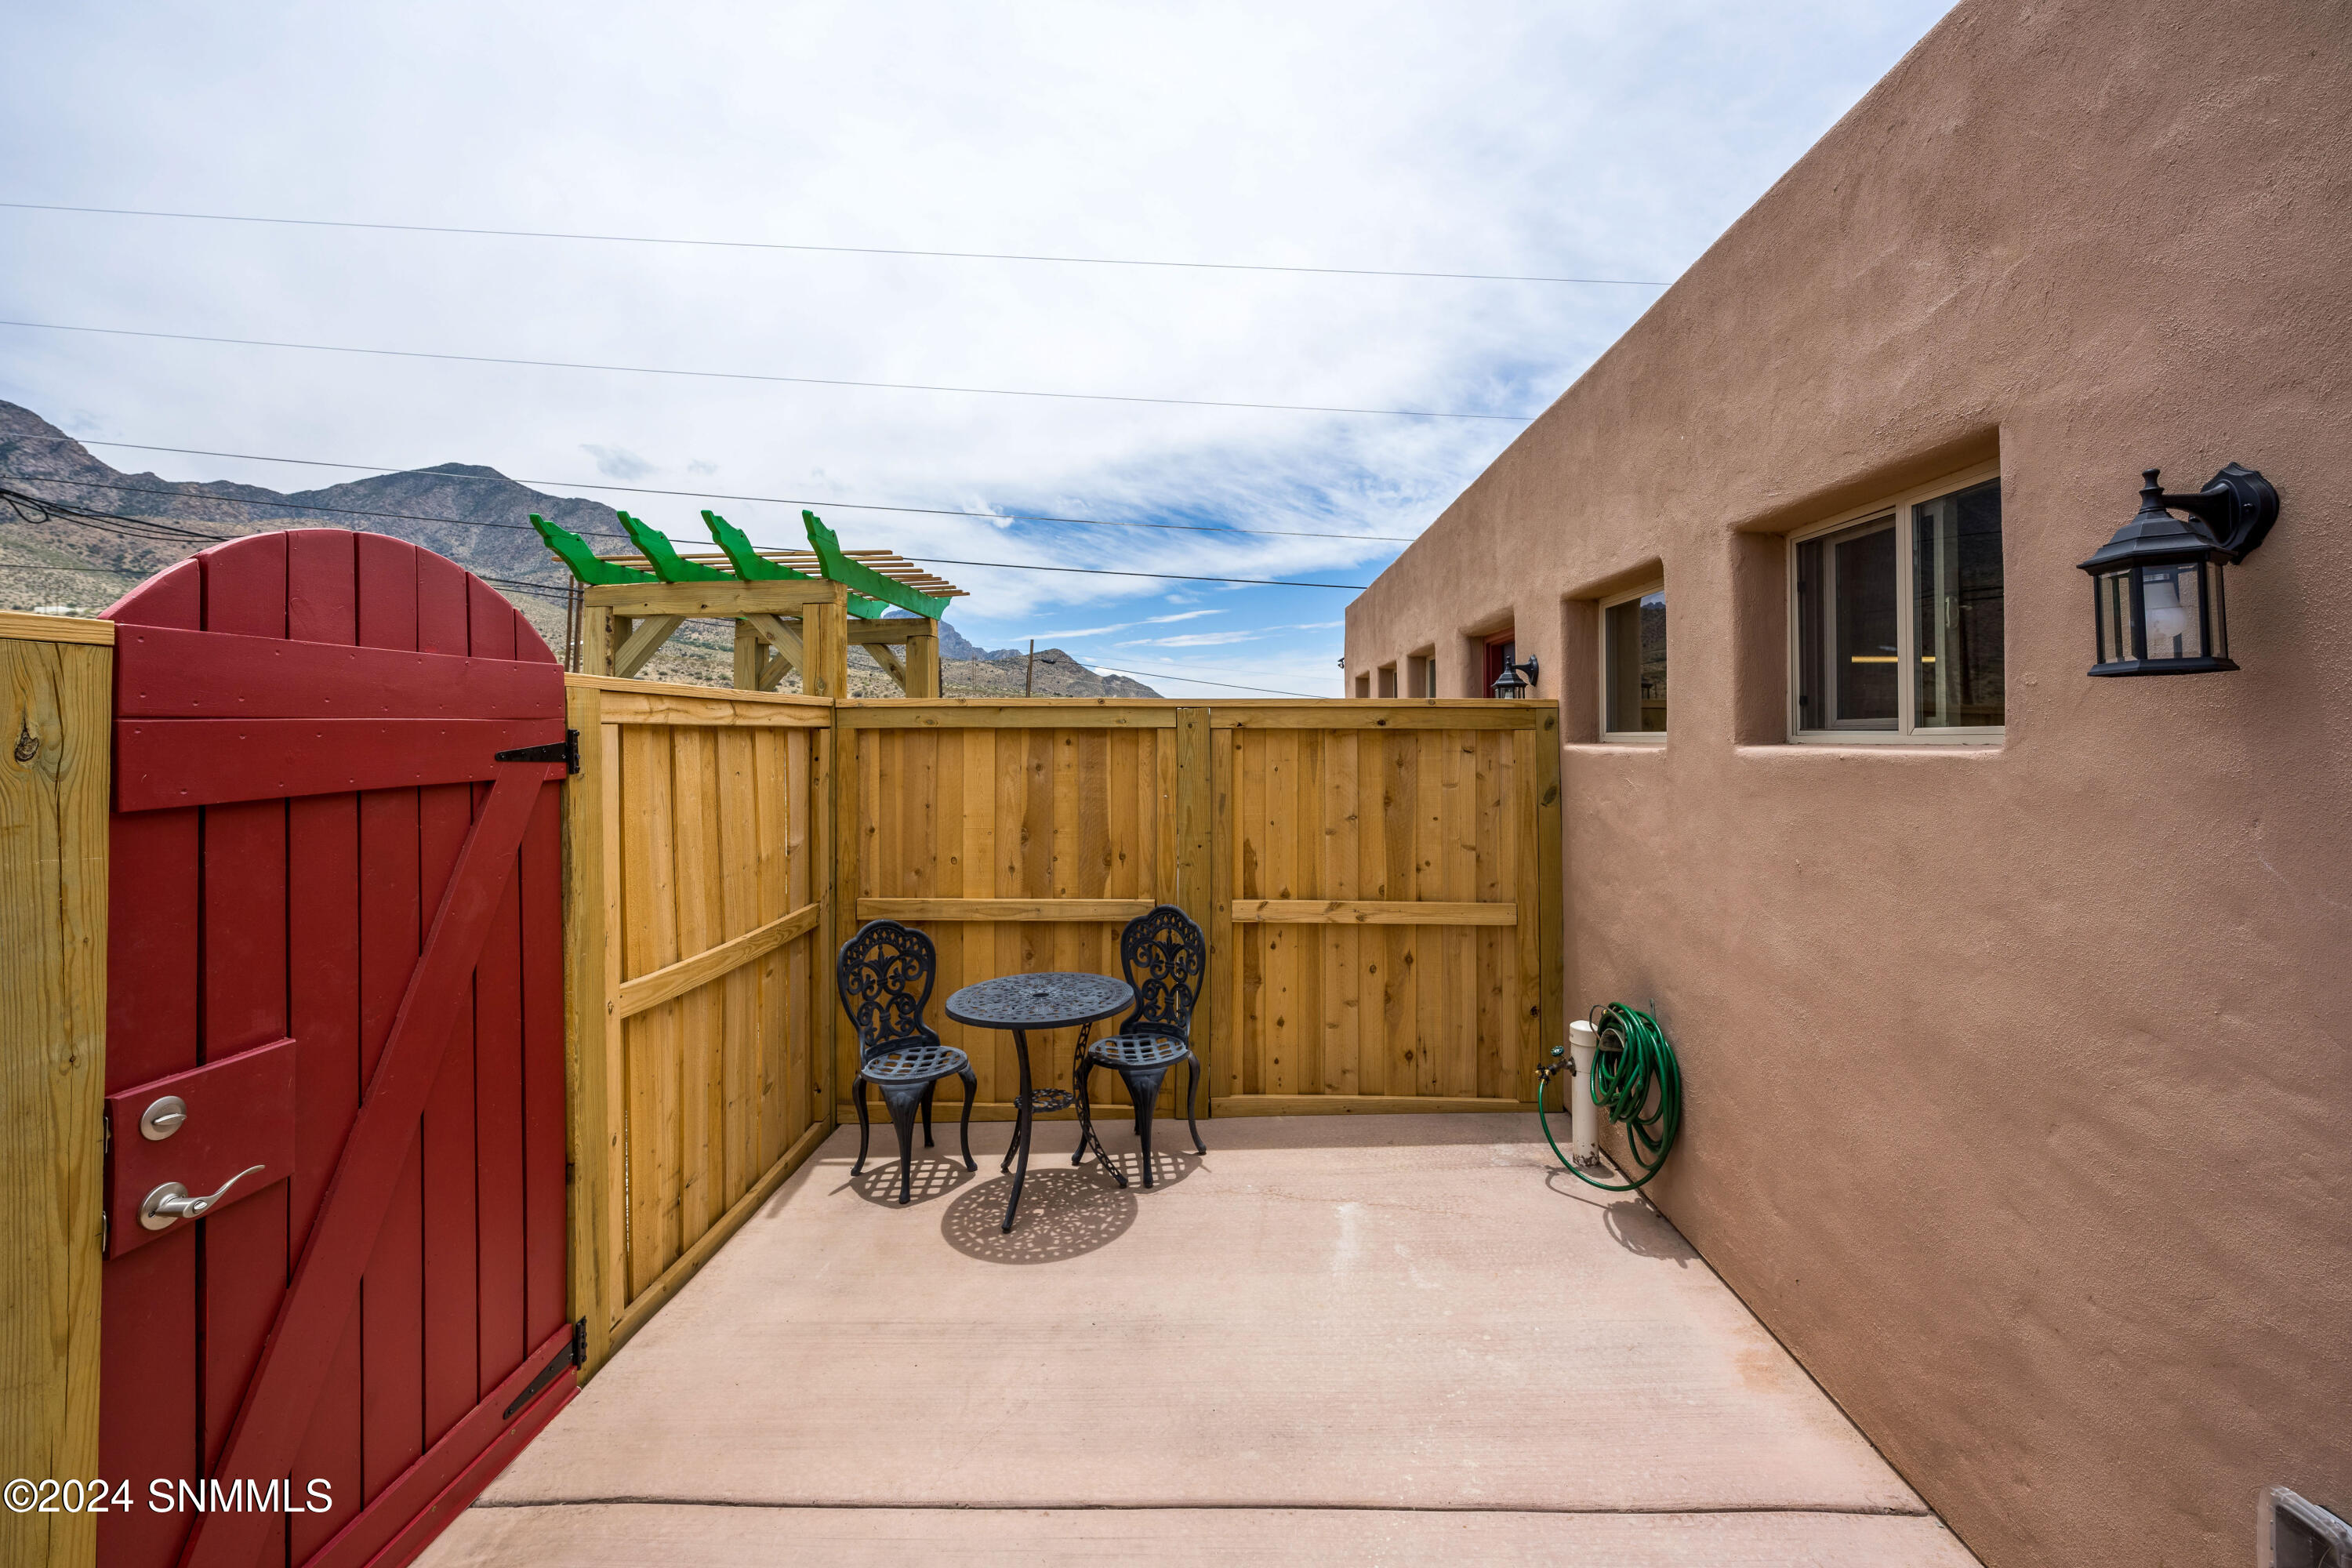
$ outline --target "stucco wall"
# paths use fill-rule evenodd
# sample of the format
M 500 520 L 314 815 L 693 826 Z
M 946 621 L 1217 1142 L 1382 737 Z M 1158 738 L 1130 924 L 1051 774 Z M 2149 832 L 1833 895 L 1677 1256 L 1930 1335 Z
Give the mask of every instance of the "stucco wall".
M 1958 7 L 1432 526 L 1349 612 L 1349 677 L 1433 644 L 1442 696 L 1469 695 L 1468 637 L 1510 623 L 1562 708 L 1570 1002 L 1655 999 L 1684 1059 L 1691 1114 L 1656 1201 L 1988 1563 L 2246 1563 L 2256 1489 L 2273 1481 L 2352 1510 L 2352 7 L 2331 0 L 1974 0 Z M 1785 532 L 1995 456 L 2003 479 L 2007 740 L 1994 748 L 1821 748 L 1786 744 Z M 2232 458 L 2264 471 L 2284 496 L 2282 521 L 2230 584 L 2234 675 L 2094 680 L 2089 582 L 2074 566 L 2131 512 L 2142 467 L 2185 490 Z M 1595 745 L 1593 598 L 1664 565 L 1669 605 L 1670 739 L 1664 748 Z

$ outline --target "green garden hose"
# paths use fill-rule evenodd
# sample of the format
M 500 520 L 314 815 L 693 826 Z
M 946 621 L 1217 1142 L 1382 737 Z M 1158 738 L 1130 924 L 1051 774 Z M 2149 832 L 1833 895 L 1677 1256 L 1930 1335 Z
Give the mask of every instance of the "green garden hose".
M 1561 1152 L 1549 1128 L 1543 1101 L 1549 1080 L 1566 1068 L 1573 1079 L 1572 1066 L 1562 1047 L 1552 1047 L 1552 1059 L 1538 1071 L 1537 1107 L 1547 1140 L 1565 1168 L 1579 1179 L 1604 1191 L 1631 1192 L 1646 1184 L 1663 1166 L 1678 1133 L 1682 1112 L 1682 1091 L 1677 1060 L 1659 1025 L 1652 1015 L 1613 1002 L 1595 1007 L 1589 1017 L 1602 1041 L 1602 1048 L 1596 1053 L 1586 1092 L 1611 1122 L 1623 1126 L 1639 1177 L 1626 1184 L 1609 1183 L 1590 1175 Z

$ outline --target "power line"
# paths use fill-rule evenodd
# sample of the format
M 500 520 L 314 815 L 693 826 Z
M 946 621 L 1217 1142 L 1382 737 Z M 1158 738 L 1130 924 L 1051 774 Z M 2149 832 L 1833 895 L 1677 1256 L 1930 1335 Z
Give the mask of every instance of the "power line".
M 1315 700 L 1307 694 L 1203 679 L 1200 678 L 1171 672 L 1155 672 L 1124 668 L 1082 660 L 1094 668 L 1129 676 L 1150 676 L 1157 679 L 1172 679 L 1195 684 L 1204 684 L 1227 689 L 1257 691 L 1271 695 Z
M 1024 563 L 1009 563 L 921 557 L 904 557 L 919 564 L 948 564 L 1087 574 L 1115 575 L 1159 580 L 1208 582 L 1236 584 L 1285 586 L 1362 591 L 1370 585 L 1204 576 Z
M 1664 288 L 1670 285 L 1654 280 L 1538 275 L 1512 275 L 1464 272 L 981 252 L 531 230 L 121 208 L 0 201 L 0 207 L 20 210 L 353 230 L 810 253 L 1329 276 L 1375 277 L 1471 281 Z
M 709 500 L 713 500 L 998 521 L 1240 534 L 1257 536 L 1317 538 L 1412 543 L 1416 536 L 1383 536 L 1332 531 L 1262 530 L 1226 525 L 1198 525 L 955 510 L 814 499 L 672 489 L 578 480 L 458 473 L 441 470 L 289 458 L 68 437 L 27 436 L 12 437 L 16 440 L 40 440 L 66 444 L 342 469 L 389 475 L 429 474 L 437 479 L 488 483 L 506 482 Z
M 177 544 L 226 542 L 250 535 L 222 534 L 181 527 L 153 520 L 103 513 L 0 488 L 0 504 L 5 504 L 17 521 L 33 523 L 66 521 L 115 536 L 150 543 Z M 498 577 L 477 572 L 471 574 L 494 586 L 569 601 L 569 588 Z M 111 573 L 140 577 L 147 574 L 132 569 L 37 564 L 33 563 L 0 563 L 23 569 Z
M 0 326 L 153 340 L 494 365 L 559 369 L 762 383 L 1160 405 L 1502 422 L 1528 424 L 1535 417 L 1486 413 L 1373 408 L 968 386 L 937 384 L 904 384 L 771 374 L 658 367 L 301 342 L 0 319 Z
M 213 497 L 90 480 L 20 474 L 0 468 L 0 477 L 37 483 L 94 488 L 179 500 L 212 500 L 252 506 L 268 506 L 307 513 L 326 513 L 482 528 L 527 529 L 527 525 L 329 506 L 287 500 L 265 501 L 238 497 Z M 1027 563 L 906 557 L 918 563 L 965 565 L 1002 570 L 1035 571 L 1245 585 L 1268 585 L 1360 591 L 1368 585 L 1138 572 Z M 615 537 L 600 531 L 596 537 Z

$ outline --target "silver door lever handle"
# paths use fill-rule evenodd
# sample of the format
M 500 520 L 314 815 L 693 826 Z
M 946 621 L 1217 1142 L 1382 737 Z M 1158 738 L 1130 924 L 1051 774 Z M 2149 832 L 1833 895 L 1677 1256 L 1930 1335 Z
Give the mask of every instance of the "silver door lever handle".
M 158 1185 L 142 1200 L 139 1217 L 143 1227 L 152 1230 L 166 1229 L 181 1217 L 199 1218 L 214 1207 L 242 1177 L 265 1169 L 258 1163 L 231 1176 L 212 1194 L 192 1197 L 184 1184 L 173 1181 Z

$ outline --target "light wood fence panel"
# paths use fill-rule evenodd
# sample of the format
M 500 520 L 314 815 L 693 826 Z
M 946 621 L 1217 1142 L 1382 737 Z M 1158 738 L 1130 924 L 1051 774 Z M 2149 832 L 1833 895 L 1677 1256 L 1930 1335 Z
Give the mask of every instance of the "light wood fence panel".
M 573 1072 L 575 1303 L 588 1321 L 592 1371 L 664 1301 L 820 1142 L 832 1125 L 824 1075 L 833 1018 L 827 930 L 832 704 L 821 700 L 700 691 L 574 676 L 568 684 L 572 726 L 581 732 L 583 769 L 569 794 Z
M 0 1213 L 0 1250 L 8 1260 L 0 1291 L 0 1479 L 89 1479 L 98 1475 L 103 1069 L 113 625 L 107 622 L 0 613 L 0 1166 L 9 1200 Z M 76 1565 L 95 1562 L 94 1515 L 57 1510 L 0 1514 L 0 1563 Z
M 1216 758 L 1220 1016 L 1233 1022 L 1217 1038 L 1217 1114 L 1531 1108 L 1535 1068 L 1560 1035 L 1557 716 L 1550 705 L 1447 702 L 1219 703 L 1210 712 Z
M 1012 1120 L 1020 1076 L 1014 1044 L 1008 1032 L 968 1029 L 945 1017 L 945 999 L 962 985 L 1008 973 L 1063 969 L 1119 974 L 1118 938 L 1126 921 L 1162 902 L 1201 904 L 1185 887 L 1175 805 L 1181 712 L 1200 713 L 1170 702 L 1078 702 L 1045 700 L 1017 702 L 845 703 L 840 710 L 845 771 L 840 807 L 843 938 L 868 919 L 891 918 L 923 930 L 939 950 L 938 982 L 926 1020 L 972 1061 L 979 1086 L 974 1120 Z M 1030 1060 L 1035 1088 L 1068 1088 L 1076 1030 L 1033 1034 Z M 856 1115 L 847 1098 L 856 1068 L 856 1039 L 844 1022 L 838 1035 L 839 1119 Z M 934 1114 L 951 1120 L 961 1112 L 961 1086 L 943 1083 Z M 1116 1074 L 1095 1077 L 1097 1103 L 1128 1104 Z M 1180 1073 L 1161 1091 L 1162 1113 L 1175 1107 Z

